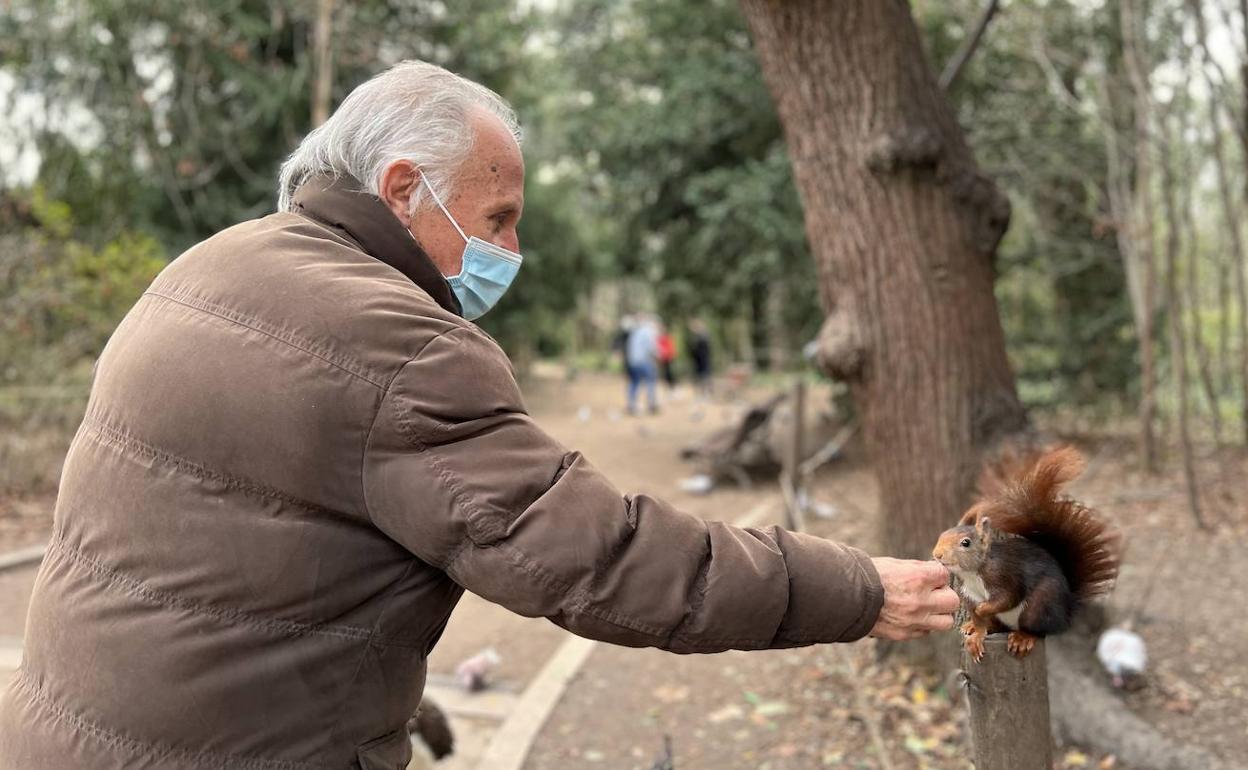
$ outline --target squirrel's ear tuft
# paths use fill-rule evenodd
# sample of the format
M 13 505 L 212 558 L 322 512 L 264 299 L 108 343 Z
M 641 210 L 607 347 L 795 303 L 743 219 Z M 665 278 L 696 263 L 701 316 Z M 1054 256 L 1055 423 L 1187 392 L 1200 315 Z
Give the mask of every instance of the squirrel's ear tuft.
M 971 506 L 963 515 L 958 522 L 959 526 L 973 525 L 986 516 L 988 511 L 991 507 L 991 503 L 987 501 L 980 501 Z
M 991 539 L 992 533 L 992 528 L 988 516 L 984 515 L 979 517 L 975 524 L 975 531 L 978 538 L 981 542 L 986 542 Z

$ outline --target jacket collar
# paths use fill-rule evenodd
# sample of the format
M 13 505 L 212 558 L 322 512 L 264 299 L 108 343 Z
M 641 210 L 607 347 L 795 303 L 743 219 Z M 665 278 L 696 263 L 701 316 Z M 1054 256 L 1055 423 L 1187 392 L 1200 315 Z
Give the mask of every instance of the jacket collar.
M 444 309 L 462 317 L 462 309 L 444 276 L 380 199 L 362 190 L 359 182 L 349 175 L 318 175 L 304 182 L 294 194 L 294 208 L 299 213 L 321 223 L 342 231 L 358 244 L 366 253 L 398 270 L 427 293 Z

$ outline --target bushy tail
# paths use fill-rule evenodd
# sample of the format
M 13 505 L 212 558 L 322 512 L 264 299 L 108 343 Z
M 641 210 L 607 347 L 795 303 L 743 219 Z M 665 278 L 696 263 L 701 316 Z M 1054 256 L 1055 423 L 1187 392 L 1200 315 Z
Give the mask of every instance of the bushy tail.
M 1073 447 L 1061 447 L 1028 457 L 1010 456 L 986 470 L 980 484 L 982 499 L 963 516 L 963 523 L 970 523 L 984 515 L 998 531 L 1024 536 L 1045 548 L 1060 564 L 1075 595 L 1083 601 L 1109 592 L 1117 576 L 1121 555 L 1121 533 L 1093 510 L 1070 498 L 1060 495 L 1062 487 L 1079 476 L 1086 466 L 1083 457 Z

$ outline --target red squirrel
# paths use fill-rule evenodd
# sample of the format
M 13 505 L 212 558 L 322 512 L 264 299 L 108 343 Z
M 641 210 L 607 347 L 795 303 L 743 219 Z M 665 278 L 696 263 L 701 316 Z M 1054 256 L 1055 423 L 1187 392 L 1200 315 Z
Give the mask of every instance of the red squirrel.
M 1077 450 L 1066 446 L 1027 459 L 1009 458 L 985 474 L 980 485 L 981 499 L 963 515 L 958 525 L 941 534 L 932 555 L 961 579 L 961 592 L 971 604 L 971 617 L 962 627 L 966 648 L 976 661 L 982 659 L 984 638 L 988 633 L 1010 629 L 1006 648 L 1019 659 L 1031 652 L 1036 639 L 1069 630 L 1075 610 L 1084 602 L 1108 592 L 1116 579 L 1120 562 L 1120 534 L 1093 510 L 1058 492 L 1084 470 L 1085 462 Z

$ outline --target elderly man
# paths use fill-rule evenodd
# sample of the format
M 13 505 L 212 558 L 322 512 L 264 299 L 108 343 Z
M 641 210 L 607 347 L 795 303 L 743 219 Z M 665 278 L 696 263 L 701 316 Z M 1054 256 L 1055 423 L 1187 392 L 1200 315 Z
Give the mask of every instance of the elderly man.
M 432 65 L 409 61 L 356 88 L 330 120 L 307 136 L 281 170 L 279 213 L 232 227 L 190 249 L 168 266 L 122 322 L 98 362 L 87 413 L 66 459 L 51 542 L 32 599 L 23 665 L 0 703 L 0 768 L 242 768 L 258 770 L 403 768 L 410 752 L 405 724 L 420 700 L 427 659 L 464 589 L 525 615 L 545 617 L 577 634 L 618 644 L 690 652 L 788 647 L 877 636 L 900 640 L 951 627 L 956 600 L 938 564 L 872 558 L 852 548 L 777 528 L 747 530 L 691 517 L 647 496 L 622 497 L 585 457 L 554 442 L 528 417 L 506 356 L 472 321 L 496 303 L 517 271 L 524 171 L 514 114 L 495 93 Z

